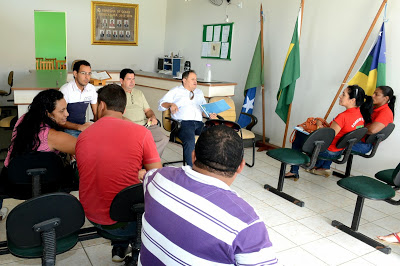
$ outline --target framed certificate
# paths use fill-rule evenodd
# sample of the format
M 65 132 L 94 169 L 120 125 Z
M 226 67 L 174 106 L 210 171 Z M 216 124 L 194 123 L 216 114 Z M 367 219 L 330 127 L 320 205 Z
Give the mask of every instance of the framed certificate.
M 92 31 L 92 45 L 138 45 L 138 14 L 139 4 L 131 4 L 107 2 L 103 2 L 91 1 Z

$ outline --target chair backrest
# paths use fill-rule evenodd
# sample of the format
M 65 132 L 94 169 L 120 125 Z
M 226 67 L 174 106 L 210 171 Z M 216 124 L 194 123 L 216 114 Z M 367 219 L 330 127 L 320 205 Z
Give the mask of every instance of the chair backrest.
M 392 177 L 393 183 L 396 187 L 400 187 L 400 163 L 399 163 L 393 172 Z
M 162 112 L 162 121 L 163 127 L 166 131 L 171 132 L 172 126 L 172 122 L 167 118 L 171 118 L 171 114 L 170 109 L 166 109 L 168 110 Z
M 13 198 L 20 199 L 28 199 L 33 197 L 32 190 L 33 185 L 31 176 L 27 174 L 27 170 L 43 168 L 47 170 L 40 178 L 41 193 L 57 192 L 61 186 L 61 183 L 68 178 L 73 178 L 67 174 L 70 174 L 66 172 L 62 159 L 56 154 L 52 152 L 32 152 L 27 154 L 17 156 L 12 159 L 8 167 L 8 177 L 6 183 L 6 194 Z
M 235 122 L 227 120 L 213 119 L 209 119 L 211 120 L 207 120 L 204 125 L 206 128 L 218 125 L 224 125 L 231 128 L 237 132 L 241 138 L 243 138 L 241 126 Z
M 366 143 L 375 144 L 378 140 L 383 141 L 389 137 L 389 136 L 393 131 L 395 127 L 395 124 L 391 123 L 387 125 L 387 126 L 377 133 L 369 135 L 367 137 L 365 141 Z
M 41 61 L 40 64 L 40 69 L 43 70 L 53 70 L 54 68 L 54 63 L 51 61 Z
M 7 236 L 7 241 L 12 243 L 14 245 L 23 248 L 30 248 L 40 246 L 42 241 L 40 233 L 36 232 L 32 229 L 33 226 L 42 222 L 55 218 L 59 218 L 61 222 L 56 228 L 55 226 L 56 237 L 59 238 L 69 235 L 79 230 L 83 225 L 85 221 L 85 215 L 81 204 L 77 198 L 67 193 L 51 193 L 27 200 L 14 208 L 8 215 L 6 224 Z
M 66 60 L 56 60 L 56 69 L 66 69 Z
M 317 144 L 322 144 L 320 149 L 319 152 L 323 152 L 324 151 L 329 147 L 333 140 L 335 136 L 335 132 L 333 129 L 329 128 L 321 128 L 311 133 L 306 139 L 302 147 L 303 151 L 308 154 L 312 154 Z
M 364 137 L 368 130 L 366 127 L 362 127 L 364 128 L 359 128 L 347 133 L 339 139 L 335 146 L 339 149 L 347 148 L 350 143 L 352 143 L 353 144 L 359 141 Z
M 8 83 L 11 88 L 13 85 L 13 80 L 14 72 L 12 71 L 10 71 L 8 77 Z
M 140 182 L 140 184 L 136 184 L 128 187 L 120 191 L 114 198 L 111 204 L 110 209 L 110 217 L 115 221 L 121 222 L 125 222 L 136 221 L 137 217 L 136 214 L 142 214 L 144 211 L 144 195 L 143 186 Z
M 210 98 L 209 103 L 212 103 L 218 101 L 222 99 L 226 101 L 227 103 L 231 108 L 225 111 L 218 114 L 218 115 L 222 117 L 226 120 L 232 121 L 236 121 L 236 114 L 234 101 L 229 97 L 225 96 L 224 97 L 220 96 L 216 96 L 218 97 L 214 97 Z

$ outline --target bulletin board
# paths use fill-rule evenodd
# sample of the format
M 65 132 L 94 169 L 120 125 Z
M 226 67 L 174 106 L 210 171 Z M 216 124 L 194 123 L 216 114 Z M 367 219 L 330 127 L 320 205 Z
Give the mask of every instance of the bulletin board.
M 202 43 L 201 58 L 220 59 L 227 60 L 231 60 L 230 56 L 231 54 L 231 47 L 233 27 L 233 23 L 226 23 L 222 24 L 215 24 L 203 25 L 203 34 Z

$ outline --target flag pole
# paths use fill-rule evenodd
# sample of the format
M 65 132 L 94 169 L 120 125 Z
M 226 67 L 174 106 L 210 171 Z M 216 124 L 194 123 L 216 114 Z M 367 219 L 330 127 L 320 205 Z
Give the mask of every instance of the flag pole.
M 328 117 L 340 94 L 342 90 L 342 89 L 346 83 L 348 78 L 352 71 L 354 67 L 354 66 L 358 59 L 375 25 L 384 7 L 387 2 L 387 0 L 383 0 L 383 1 L 368 31 L 356 55 L 343 81 L 337 92 L 335 97 L 330 106 L 324 118 L 326 120 Z
M 257 151 L 259 152 L 265 150 L 278 148 L 278 147 L 272 144 L 268 143 L 266 143 L 265 138 L 265 97 L 264 88 L 264 84 L 265 83 L 261 84 L 262 99 L 262 112 L 263 132 L 262 141 L 257 141 L 255 146 L 259 147 Z M 260 28 L 261 42 L 261 66 L 263 69 L 264 65 L 264 55 L 263 36 L 263 21 L 264 23 L 263 16 L 263 10 L 262 5 L 261 3 L 260 10 Z
M 284 136 L 282 146 L 282 148 L 285 148 L 285 146 L 287 135 L 289 124 L 291 112 L 292 103 L 291 102 L 288 108 L 288 113 L 286 123 Z M 304 1 L 304 0 L 301 0 L 301 16 L 300 33 L 299 39 L 298 41 L 300 45 L 301 30 L 302 30 L 303 15 Z

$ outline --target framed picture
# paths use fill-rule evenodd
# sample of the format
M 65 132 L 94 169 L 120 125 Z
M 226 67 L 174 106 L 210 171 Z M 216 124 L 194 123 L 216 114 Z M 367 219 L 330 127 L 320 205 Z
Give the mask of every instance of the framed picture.
M 138 18 L 139 4 L 131 4 L 107 2 L 102 2 L 92 1 L 91 9 L 92 13 L 92 45 L 138 45 Z

